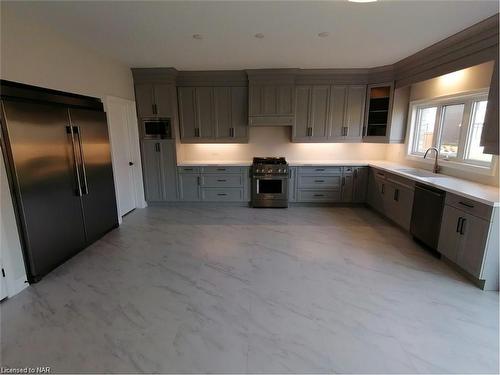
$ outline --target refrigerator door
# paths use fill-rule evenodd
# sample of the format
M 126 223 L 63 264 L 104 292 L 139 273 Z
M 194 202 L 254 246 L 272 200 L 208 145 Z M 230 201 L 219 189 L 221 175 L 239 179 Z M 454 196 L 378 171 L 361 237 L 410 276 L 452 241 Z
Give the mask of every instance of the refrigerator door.
M 69 121 L 67 109 L 63 107 L 43 104 L 11 101 L 2 101 L 2 129 L 5 136 L 7 162 L 10 166 L 16 204 L 24 246 L 25 261 L 30 282 L 37 281 L 44 275 L 85 247 L 85 236 L 81 203 L 76 172 L 75 154 L 69 130 Z
M 118 226 L 118 220 L 109 138 L 105 112 L 91 110 L 70 108 L 69 112 L 72 125 L 76 135 L 78 146 L 78 153 L 81 164 L 80 172 L 82 185 L 82 201 L 85 225 L 88 243 L 92 243 L 110 230 Z

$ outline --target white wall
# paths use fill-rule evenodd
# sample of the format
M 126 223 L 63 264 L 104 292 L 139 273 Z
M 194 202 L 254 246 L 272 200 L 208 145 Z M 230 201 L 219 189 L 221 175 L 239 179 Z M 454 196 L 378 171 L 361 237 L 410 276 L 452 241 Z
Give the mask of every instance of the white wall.
M 488 62 L 453 73 L 417 83 L 411 86 L 410 100 L 432 99 L 437 97 L 455 94 L 475 90 L 485 89 L 489 88 L 493 69 L 493 62 Z M 447 167 L 445 162 L 441 162 L 442 173 L 456 177 L 462 178 L 481 183 L 498 186 L 499 184 L 499 164 L 497 163 L 492 175 L 474 173 L 468 170 Z M 407 154 L 407 144 L 394 144 L 387 146 L 386 159 L 411 166 L 430 168 L 429 164 L 423 164 L 420 162 L 411 161 L 406 158 Z
M 337 160 L 366 160 L 385 159 L 386 145 L 381 144 L 339 143 L 310 144 L 304 143 L 291 143 L 291 127 L 249 127 L 249 144 L 178 144 L 178 158 L 180 162 L 201 161 L 251 161 L 254 156 L 285 156 L 288 161 Z
M 102 98 L 108 95 L 134 100 L 133 81 L 129 67 L 102 55 L 91 49 L 66 40 L 63 35 L 38 22 L 34 22 L 27 14 L 19 14 L 15 3 L 1 2 L 0 60 L 0 77 L 3 79 Z M 1 219 L 0 224 L 1 248 L 7 274 L 9 292 L 10 296 L 24 286 L 25 273 L 20 244 L 7 182 L 3 160 L 0 160 L 0 172 L 1 176 L 0 195 Z

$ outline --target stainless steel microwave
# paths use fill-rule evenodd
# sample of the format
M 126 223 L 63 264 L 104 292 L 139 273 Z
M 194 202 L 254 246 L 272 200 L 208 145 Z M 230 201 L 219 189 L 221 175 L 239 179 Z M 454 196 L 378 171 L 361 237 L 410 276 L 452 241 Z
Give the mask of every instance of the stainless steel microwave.
M 143 137 L 146 139 L 171 139 L 172 137 L 171 118 L 148 118 L 142 120 L 142 127 Z

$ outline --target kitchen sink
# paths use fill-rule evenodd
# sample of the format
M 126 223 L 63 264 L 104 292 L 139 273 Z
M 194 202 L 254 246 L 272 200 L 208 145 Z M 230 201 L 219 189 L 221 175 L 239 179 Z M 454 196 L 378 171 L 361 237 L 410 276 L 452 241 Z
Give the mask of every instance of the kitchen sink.
M 433 173 L 428 171 L 417 169 L 413 169 L 409 168 L 411 169 L 395 169 L 399 172 L 400 172 L 412 175 L 417 177 L 430 178 L 442 178 L 446 176 L 442 175 L 441 175 Z

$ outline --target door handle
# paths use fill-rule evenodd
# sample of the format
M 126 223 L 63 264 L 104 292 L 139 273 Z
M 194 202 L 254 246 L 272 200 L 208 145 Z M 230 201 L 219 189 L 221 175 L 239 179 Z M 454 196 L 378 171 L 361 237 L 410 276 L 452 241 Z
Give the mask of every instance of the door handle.
M 86 165 L 84 155 L 83 147 L 81 137 L 81 130 L 79 126 L 76 126 L 76 133 L 78 137 L 79 149 L 80 157 L 82 165 L 82 174 L 84 185 L 84 189 L 81 190 L 84 195 L 88 195 L 89 193 L 87 178 L 86 169 Z
M 461 224 L 460 227 L 460 232 L 459 230 L 460 235 L 464 235 L 465 229 L 466 218 L 462 218 Z
M 77 184 L 76 195 L 81 197 L 82 195 L 81 182 L 80 176 L 77 159 L 77 155 L 76 153 L 74 135 L 72 126 L 66 126 L 66 130 L 68 134 L 70 134 L 71 138 L 73 155 L 74 159 L 75 167 L 75 175 Z
M 459 233 L 460 227 L 461 225 L 462 217 L 459 217 L 457 221 L 456 232 Z

